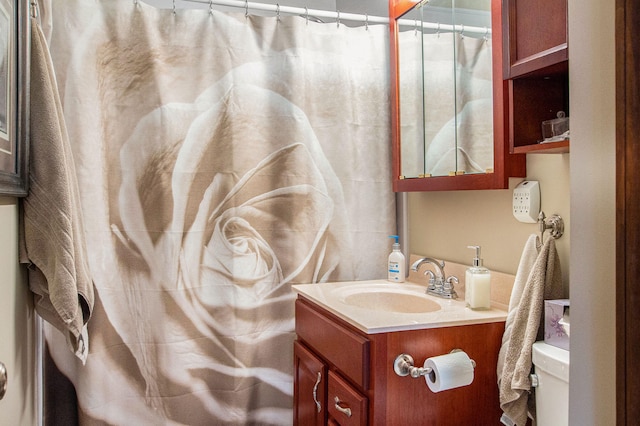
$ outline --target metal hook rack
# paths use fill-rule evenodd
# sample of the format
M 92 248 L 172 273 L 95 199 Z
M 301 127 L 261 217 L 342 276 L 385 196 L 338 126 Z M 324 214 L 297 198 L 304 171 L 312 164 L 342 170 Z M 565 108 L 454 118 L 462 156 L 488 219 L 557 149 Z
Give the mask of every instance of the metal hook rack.
M 560 215 L 554 213 L 551 217 L 547 218 L 542 210 L 538 216 L 538 221 L 540 232 L 540 239 L 542 244 L 544 241 L 544 234 L 547 230 L 551 230 L 550 234 L 554 239 L 558 239 L 563 235 L 564 231 L 564 221 Z

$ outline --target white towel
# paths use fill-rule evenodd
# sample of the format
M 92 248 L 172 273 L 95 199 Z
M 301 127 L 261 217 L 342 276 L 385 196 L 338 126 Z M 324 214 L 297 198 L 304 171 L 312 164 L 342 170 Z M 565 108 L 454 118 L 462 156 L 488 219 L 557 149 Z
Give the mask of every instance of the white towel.
M 34 294 L 34 304 L 39 315 L 64 333 L 71 350 L 85 363 L 88 353 L 88 339 L 86 325 L 90 317 L 94 302 L 93 286 L 87 261 L 82 218 L 74 163 L 69 143 L 53 70 L 45 38 L 36 20 L 32 18 L 31 47 L 30 149 L 29 194 L 23 199 L 20 242 L 20 262 L 28 264 L 29 287 Z
M 553 238 L 549 238 L 543 245 L 529 273 L 524 286 L 519 285 L 514 290 L 521 295 L 513 295 L 513 311 L 509 313 L 508 318 L 512 316 L 508 335 L 503 337 L 504 353 L 502 357 L 502 365 L 498 382 L 501 407 L 504 413 L 501 420 L 504 424 L 522 426 L 526 424 L 528 413 L 528 405 L 531 386 L 529 376 L 532 365 L 532 344 L 543 337 L 542 316 L 544 300 L 561 298 L 563 295 L 562 278 L 559 259 Z M 527 260 L 531 257 L 529 243 L 525 249 Z M 527 268 L 528 261 L 524 260 L 523 268 Z
M 525 244 L 520 260 L 511 294 L 502 342 L 498 357 L 497 372 L 498 384 L 502 375 L 504 359 L 511 336 L 515 316 L 526 284 L 534 264 L 538 256 L 541 244 L 537 235 L 532 233 Z

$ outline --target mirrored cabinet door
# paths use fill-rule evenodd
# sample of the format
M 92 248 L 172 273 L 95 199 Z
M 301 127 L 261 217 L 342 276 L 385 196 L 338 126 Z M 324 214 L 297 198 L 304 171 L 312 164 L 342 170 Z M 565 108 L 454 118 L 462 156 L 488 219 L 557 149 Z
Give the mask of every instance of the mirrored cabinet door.
M 409 2 L 405 0 L 390 0 L 392 80 L 392 125 L 394 132 L 394 190 L 399 191 L 507 188 L 509 176 L 525 176 L 524 158 L 508 154 L 505 145 L 505 112 L 503 107 L 506 93 L 501 73 L 502 67 L 501 2 L 497 0 L 431 0 L 427 2 Z

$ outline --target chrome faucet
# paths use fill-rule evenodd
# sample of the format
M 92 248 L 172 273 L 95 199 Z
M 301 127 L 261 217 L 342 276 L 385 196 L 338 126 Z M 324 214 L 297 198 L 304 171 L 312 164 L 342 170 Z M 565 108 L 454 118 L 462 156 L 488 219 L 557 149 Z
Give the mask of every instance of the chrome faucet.
M 451 299 L 457 299 L 457 294 L 454 288 L 454 283 L 457 284 L 459 282 L 457 277 L 453 276 L 446 277 L 444 269 L 445 265 L 445 261 L 438 261 L 432 258 L 426 257 L 414 262 L 411 267 L 412 270 L 417 272 L 422 264 L 426 263 L 431 264 L 435 267 L 436 274 L 430 270 L 426 270 L 424 274 L 429 276 L 429 283 L 426 292 L 440 297 Z

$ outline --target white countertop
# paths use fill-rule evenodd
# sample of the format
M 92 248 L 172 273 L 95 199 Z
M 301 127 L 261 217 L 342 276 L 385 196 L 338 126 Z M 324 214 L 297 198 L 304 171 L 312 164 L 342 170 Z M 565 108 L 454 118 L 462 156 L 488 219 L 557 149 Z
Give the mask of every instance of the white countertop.
M 440 306 L 439 310 L 424 313 L 420 312 L 408 313 L 393 312 L 377 309 L 373 306 L 369 308 L 358 307 L 344 302 L 344 296 L 345 288 L 367 287 L 375 291 L 379 288 L 389 291 L 397 286 L 398 292 L 417 292 L 423 296 L 426 288 L 424 286 L 408 282 L 404 283 L 394 283 L 384 280 L 370 280 L 364 281 L 340 282 L 292 285 L 292 289 L 299 295 L 314 302 L 347 322 L 367 334 L 431 328 L 435 328 L 506 321 L 507 312 L 497 309 L 475 311 L 466 307 L 463 299 L 451 300 L 429 295 L 428 298 Z

